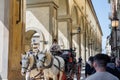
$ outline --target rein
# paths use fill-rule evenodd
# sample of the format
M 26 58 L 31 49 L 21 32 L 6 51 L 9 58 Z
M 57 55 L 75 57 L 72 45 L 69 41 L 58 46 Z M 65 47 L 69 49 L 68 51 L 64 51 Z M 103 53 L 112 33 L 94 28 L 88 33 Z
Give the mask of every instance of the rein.
M 30 68 L 28 68 L 30 64 L 30 61 L 28 63 L 29 64 L 28 67 L 20 67 L 23 68 L 27 70 L 27 72 L 29 72 L 34 69 L 36 66 L 35 66 L 36 64 L 35 64 L 36 63 L 35 56 L 33 54 L 34 62 L 33 65 Z M 31 60 L 29 59 L 29 60 Z
M 59 70 L 63 72 L 64 71 L 60 69 L 60 62 L 58 58 L 54 56 L 54 57 L 58 62 L 58 66 L 54 64 L 53 63 L 53 57 L 51 57 L 51 61 L 49 65 L 47 66 L 43 65 L 44 69 L 47 69 L 52 67 L 53 64 L 58 70 Z M 46 60 L 42 61 L 42 62 L 46 62 L 44 61 Z
M 58 70 L 63 72 L 64 71 L 60 69 L 60 60 L 56 57 L 54 55 L 54 57 L 58 62 L 59 66 L 58 66 L 54 64 L 54 65 Z
M 38 79 L 44 79 L 44 77 L 42 78 L 41 76 L 43 75 L 43 71 L 41 71 L 33 77 L 32 78 L 33 80 Z M 35 78 L 39 76 L 40 76 L 39 78 Z
M 53 57 L 51 57 L 51 61 L 49 65 L 45 66 L 45 65 L 42 66 L 46 69 L 51 68 L 53 64 Z M 45 61 L 44 62 L 45 64 Z

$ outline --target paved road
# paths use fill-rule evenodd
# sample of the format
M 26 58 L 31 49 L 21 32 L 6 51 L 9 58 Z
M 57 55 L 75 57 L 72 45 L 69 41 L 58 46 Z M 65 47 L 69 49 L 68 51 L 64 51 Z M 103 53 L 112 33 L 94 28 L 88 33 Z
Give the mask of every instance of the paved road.
M 85 80 L 85 67 L 82 67 L 81 76 L 80 80 Z M 74 80 L 77 80 L 75 77 Z

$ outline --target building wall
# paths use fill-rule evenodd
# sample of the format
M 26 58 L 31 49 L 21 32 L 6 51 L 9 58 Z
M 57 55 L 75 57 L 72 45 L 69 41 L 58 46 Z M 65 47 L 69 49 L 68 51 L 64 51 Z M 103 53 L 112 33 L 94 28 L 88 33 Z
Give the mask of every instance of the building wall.
M 111 55 L 111 49 L 110 40 L 110 36 L 108 36 L 106 40 L 106 48 L 105 46 L 106 50 L 106 55 L 107 53 L 110 57 Z
M 6 1 L 10 2 L 8 0 L 4 1 L 6 0 L 0 0 L 1 4 L 0 2 L 0 30 L 1 28 L 0 37 L 0 45 L 1 43 L 0 50 L 0 74 L 2 78 L 2 80 L 7 80 L 7 75 L 8 77 L 7 73 L 8 75 L 8 49 L 9 43 L 8 45 L 9 37 L 9 31 L 8 26 L 9 28 L 8 23 L 8 13 L 9 9 L 5 7 L 8 7 L 9 5 L 10 4 L 6 3 Z
M 8 80 L 6 79 L 13 80 L 17 80 L 22 78 L 20 74 L 20 67 L 21 69 L 19 62 L 21 58 L 20 56 L 24 51 L 24 45 L 26 44 L 24 40 L 26 33 L 23 32 L 27 32 L 31 30 L 38 32 L 42 37 L 41 39 L 45 41 L 49 41 L 47 45 L 43 44 L 44 45 L 42 49 L 46 48 L 45 47 L 49 48 L 51 45 L 54 38 L 58 39 L 58 43 L 60 44 L 63 49 L 68 49 L 74 47 L 76 48 L 77 56 L 78 59 L 81 55 L 84 61 L 85 62 L 88 58 L 91 55 L 95 55 L 96 53 L 96 47 L 100 49 L 101 49 L 102 36 L 102 32 L 97 18 L 94 9 L 90 0 L 27 0 L 27 3 L 23 2 L 22 1 L 23 4 L 21 8 L 22 12 L 22 15 L 21 13 L 19 18 L 17 1 L 13 0 L 9 2 L 9 0 L 8 1 L 0 0 L 2 1 L 0 7 L 0 23 L 1 27 L 0 40 L 1 47 L 0 48 L 0 73 L 2 76 L 3 80 Z M 76 34 L 78 27 L 80 27 L 80 33 L 77 33 Z M 18 23 L 15 22 L 21 17 L 21 21 Z M 75 35 L 72 35 L 72 33 L 76 33 Z M 11 6 L 8 8 L 9 4 Z M 25 4 L 27 5 L 25 7 L 24 3 Z M 25 18 L 25 14 L 26 12 L 26 16 Z
M 58 10 L 52 13 L 56 13 L 51 15 L 50 8 L 48 5 L 45 5 L 49 2 L 47 1 L 43 1 L 43 0 L 39 1 L 35 0 L 37 1 L 27 1 L 27 11 L 31 12 L 38 21 L 38 22 L 42 24 L 42 26 L 35 25 L 37 24 L 36 20 L 35 22 L 29 22 L 27 24 L 28 27 L 38 28 L 37 29 L 41 30 L 43 34 L 46 38 L 44 39 L 47 40 L 51 39 L 50 43 L 48 45 L 50 46 L 52 43 L 52 38 L 54 38 L 54 34 L 51 34 L 50 30 L 52 27 L 54 31 L 52 32 L 56 33 L 58 39 L 58 43 L 60 44 L 62 49 L 68 49 L 72 47 L 74 47 L 76 48 L 77 58 L 81 55 L 84 60 L 87 60 L 90 55 L 95 55 L 96 53 L 101 51 L 102 33 L 98 20 L 94 11 L 94 9 L 91 2 L 88 0 L 80 0 L 82 1 L 76 0 L 60 0 L 56 3 L 56 2 L 54 3 L 59 7 L 56 7 L 56 10 Z M 79 38 L 79 34 L 76 34 L 71 36 L 71 33 L 76 33 L 78 27 L 82 28 L 81 29 L 80 36 Z M 56 26 L 56 28 L 50 25 L 50 19 L 52 19 L 54 23 L 52 24 Z M 56 15 L 55 14 L 57 14 L 57 17 L 55 21 L 54 18 L 51 17 Z M 52 37 L 47 37 L 45 36 L 49 36 L 48 35 Z M 50 2 L 55 2 L 53 1 L 48 1 Z M 29 20 L 29 17 L 26 19 Z M 48 32 L 47 33 L 47 34 L 44 33 Z M 44 2 L 44 6 L 43 3 L 43 2 Z M 40 4 L 35 4 L 38 3 Z M 32 26 L 29 25 L 31 25 L 32 23 Z M 36 22 L 36 24 L 33 23 L 35 23 Z M 80 37 L 80 41 L 79 39 Z
M 114 27 L 113 29 L 112 26 L 112 22 L 111 24 L 111 40 L 110 38 L 111 43 L 110 41 L 111 45 L 110 43 L 111 47 L 112 53 L 116 55 L 115 56 L 119 57 L 120 55 L 120 46 L 119 48 L 120 44 L 120 24 L 118 25 L 117 30 L 116 32 Z M 120 22 L 120 1 L 118 0 L 110 0 L 110 2 L 109 2 L 111 7 L 111 11 L 109 17 L 111 21 L 115 16 L 115 14 L 118 16 L 116 16 L 119 20 L 119 24 Z M 116 34 L 117 32 L 117 36 Z M 117 46 L 117 47 L 116 48 L 116 46 Z

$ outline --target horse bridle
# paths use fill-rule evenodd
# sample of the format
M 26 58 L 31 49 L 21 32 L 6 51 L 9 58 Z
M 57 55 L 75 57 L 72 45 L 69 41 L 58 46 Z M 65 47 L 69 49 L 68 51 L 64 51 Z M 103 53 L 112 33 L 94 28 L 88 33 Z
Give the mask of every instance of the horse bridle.
M 20 67 L 27 70 L 25 71 L 30 71 L 30 69 L 28 69 L 29 63 L 30 63 L 28 59 L 28 66 L 26 67 Z M 21 65 L 23 64 L 21 63 L 20 61 Z

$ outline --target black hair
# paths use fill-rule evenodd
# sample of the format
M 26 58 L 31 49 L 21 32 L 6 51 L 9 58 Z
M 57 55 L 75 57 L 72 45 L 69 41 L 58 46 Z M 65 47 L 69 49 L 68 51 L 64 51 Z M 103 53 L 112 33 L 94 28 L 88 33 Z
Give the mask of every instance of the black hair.
M 94 60 L 98 65 L 100 67 L 106 67 L 107 63 L 110 62 L 110 57 L 108 55 L 104 54 L 98 54 L 94 56 Z
M 92 57 L 91 55 L 88 60 L 93 63 L 94 59 L 93 55 Z

